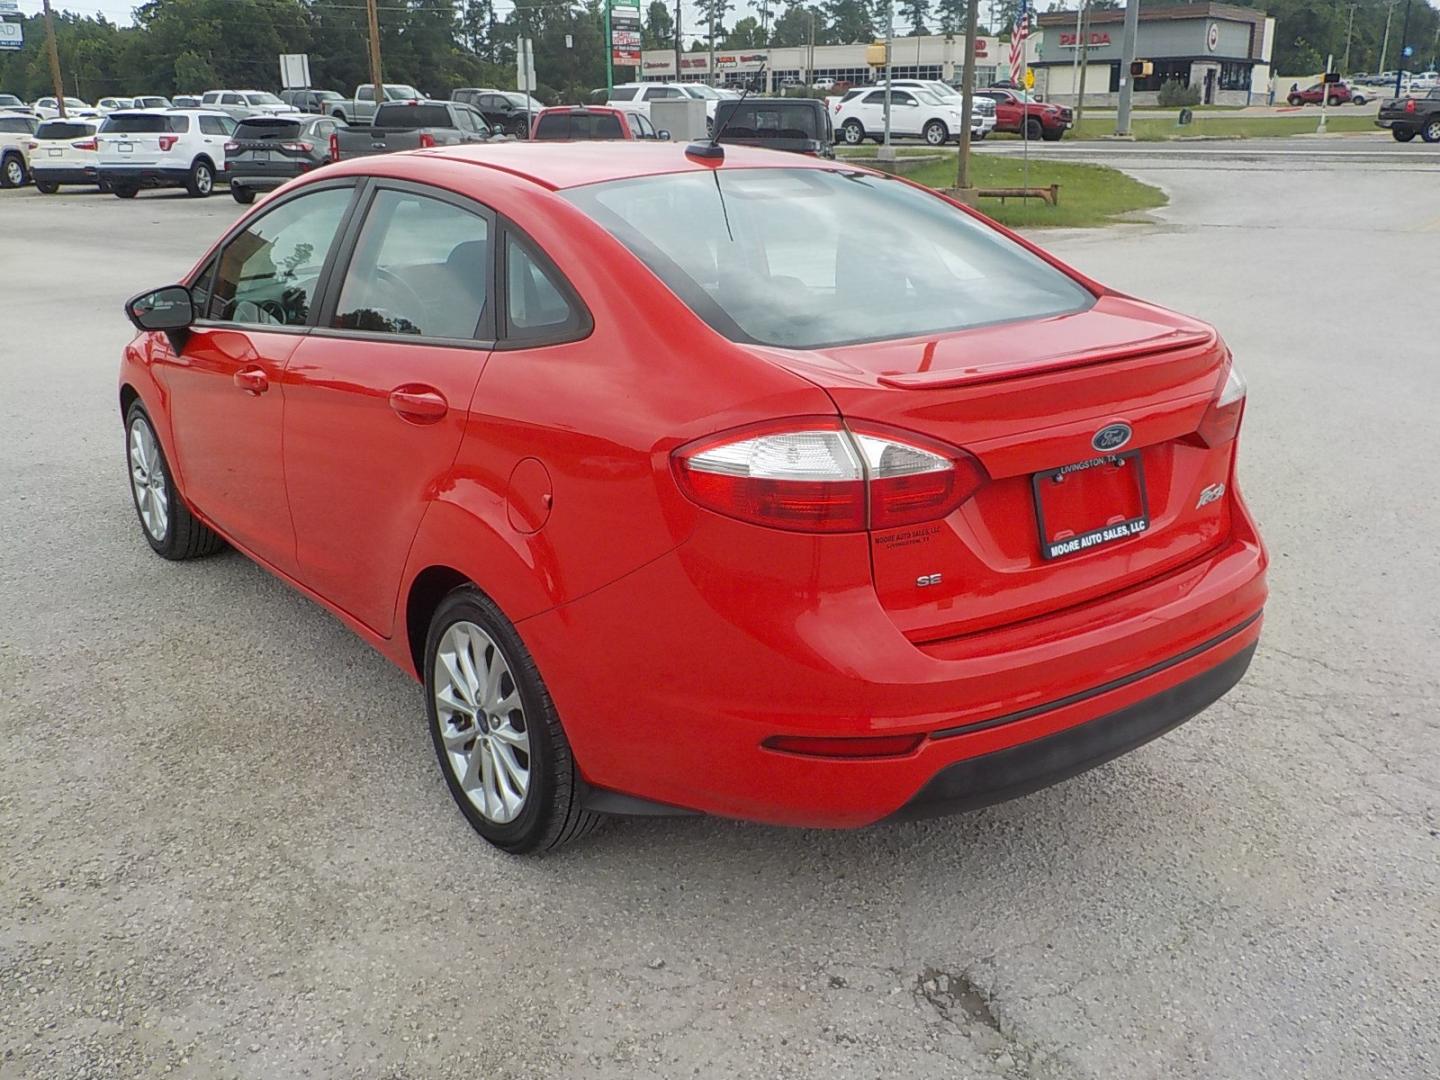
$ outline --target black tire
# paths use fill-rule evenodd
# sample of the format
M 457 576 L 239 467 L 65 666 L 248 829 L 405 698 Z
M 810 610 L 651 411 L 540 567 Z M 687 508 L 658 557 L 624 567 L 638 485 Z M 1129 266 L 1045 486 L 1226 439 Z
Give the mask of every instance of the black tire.
M 122 184 L 115 184 L 112 189 L 113 193 L 117 198 L 126 199 L 134 199 L 138 193 L 139 189 L 138 185 Z
M 1413 129 L 1397 127 L 1392 127 L 1391 132 L 1394 140 L 1400 142 L 1411 142 L 1416 136 L 1417 132 Z
M 457 587 L 441 602 L 431 620 L 426 645 L 423 671 L 428 722 L 438 763 L 457 806 L 476 832 L 495 846 L 514 855 L 549 850 L 586 835 L 598 825 L 602 816 L 581 808 L 581 782 L 569 744 L 553 704 L 533 660 L 513 627 L 494 603 L 474 586 Z M 480 628 L 502 655 L 519 696 L 524 731 L 528 734 L 528 786 L 516 818 L 502 823 L 487 816 L 470 800 L 448 756 L 437 706 L 437 666 L 442 641 L 450 628 L 463 621 Z M 473 752 L 481 752 L 472 739 Z
M 17 188 L 22 187 L 28 182 L 29 176 L 24 158 L 17 153 L 4 154 L 0 162 L 0 187 L 7 188 Z
M 1025 121 L 1022 138 L 1029 140 L 1035 140 L 1042 139 L 1044 135 L 1044 128 L 1042 123 L 1038 118 L 1030 117 Z
M 1420 134 L 1423 140 L 1428 143 L 1435 143 L 1440 142 L 1440 119 L 1432 119 L 1426 123 Z
M 253 189 L 241 185 L 237 185 L 232 183 L 230 187 L 230 192 L 235 201 L 243 205 L 250 205 L 255 201 L 256 193 Z
M 1327 105 L 1330 107 L 1337 107 L 1342 104 L 1342 100 L 1337 96 L 1332 96 L 1327 99 Z
M 213 554 L 226 546 L 222 538 L 192 514 L 173 481 L 173 476 L 148 414 L 140 401 L 132 402 L 125 415 L 126 458 L 132 496 L 142 533 L 152 550 L 165 559 L 177 561 Z M 145 427 L 153 444 L 157 469 L 149 473 L 147 480 L 157 473 L 166 499 L 168 511 L 163 529 L 158 536 L 146 519 L 141 506 L 140 481 L 132 454 L 132 440 L 137 424 Z
M 202 198 L 207 197 L 213 192 L 215 180 L 214 167 L 207 159 L 198 158 L 193 162 L 184 184 L 186 190 L 191 197 Z
M 846 145 L 853 146 L 858 146 L 864 141 L 865 135 L 864 128 L 860 121 L 851 118 L 843 124 L 841 130 L 842 138 Z
M 972 141 L 983 141 L 988 135 L 990 133 L 988 129 L 982 129 L 977 131 L 972 131 Z
M 1367 99 L 1364 95 L 1355 94 L 1350 99 L 1351 103 L 1358 106 L 1366 105 Z
M 1059 142 L 1063 137 L 1065 128 L 1056 128 L 1054 129 L 1047 129 L 1043 131 L 1042 136 L 1043 140 L 1049 142 Z
M 35 180 L 35 186 L 38 191 L 43 194 L 54 194 L 59 191 L 60 186 L 57 182 Z
M 1288 104 L 1293 107 L 1302 107 L 1305 100 L 1298 95 L 1292 95 L 1287 100 Z
M 926 124 L 923 133 L 924 141 L 931 146 L 942 146 L 948 143 L 950 136 L 948 128 L 942 121 L 932 120 Z

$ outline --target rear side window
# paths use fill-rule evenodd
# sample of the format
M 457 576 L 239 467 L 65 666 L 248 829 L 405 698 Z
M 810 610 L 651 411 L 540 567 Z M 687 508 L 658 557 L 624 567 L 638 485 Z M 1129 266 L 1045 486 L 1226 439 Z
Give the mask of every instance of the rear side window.
M 262 215 L 227 243 L 221 254 L 213 295 L 209 298 L 208 317 L 219 321 L 258 325 L 303 326 L 308 321 L 321 272 L 353 192 L 351 187 L 325 189 L 299 196 Z
M 578 327 L 580 321 L 574 308 L 550 274 L 528 249 L 513 236 L 507 236 L 505 257 L 506 275 L 506 309 L 507 337 L 513 340 L 552 339 Z
M 68 139 L 87 138 L 96 131 L 94 125 L 65 121 L 48 121 L 39 125 L 36 134 L 37 138 L 46 139 Z
M 23 117 L 0 117 L 0 133 L 29 134 L 35 132 L 34 121 Z
M 488 295 L 492 251 L 489 223 L 485 218 L 444 201 L 404 191 L 381 189 L 374 197 L 347 270 L 332 325 L 340 329 L 452 339 L 472 339 L 477 335 Z
M 230 135 L 234 130 L 234 121 L 229 119 L 215 116 L 200 116 L 199 121 L 199 126 L 202 133 L 212 135 Z
M 629 101 L 634 99 L 637 92 L 637 88 L 631 87 L 618 87 L 611 90 L 609 96 L 611 100 L 622 101 Z
M 168 115 L 146 114 L 112 115 L 103 122 L 101 130 L 106 133 L 131 134 L 156 134 L 188 129 L 188 118 Z M 177 129 L 173 123 L 178 120 L 186 122 L 186 127 Z

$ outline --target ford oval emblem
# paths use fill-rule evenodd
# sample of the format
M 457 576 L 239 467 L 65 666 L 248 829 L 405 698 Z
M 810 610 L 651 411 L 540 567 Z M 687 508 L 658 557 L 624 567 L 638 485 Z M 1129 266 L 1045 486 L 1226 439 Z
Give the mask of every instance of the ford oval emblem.
M 1092 447 L 1097 451 L 1105 453 L 1117 450 L 1129 442 L 1132 436 L 1132 428 L 1127 424 L 1122 422 L 1108 425 L 1097 431 L 1092 439 Z

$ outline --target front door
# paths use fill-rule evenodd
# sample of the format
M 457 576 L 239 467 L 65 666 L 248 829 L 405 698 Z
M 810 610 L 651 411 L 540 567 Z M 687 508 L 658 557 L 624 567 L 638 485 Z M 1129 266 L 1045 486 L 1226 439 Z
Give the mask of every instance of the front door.
M 185 497 L 235 543 L 287 573 L 294 573 L 295 557 L 281 453 L 284 368 L 306 332 L 323 267 L 353 194 L 351 184 L 306 193 L 281 203 L 229 240 L 196 281 L 194 289 L 199 318 L 178 352 L 159 361 L 155 372 L 171 396 L 172 435 L 181 487 Z
M 456 459 L 474 391 L 493 341 L 490 294 L 493 265 L 493 220 L 488 212 L 467 200 L 418 185 L 383 180 L 374 187 L 344 275 L 322 315 L 325 324 L 300 343 L 285 372 L 284 458 L 302 582 L 379 634 L 389 635 L 401 576 L 426 505 Z

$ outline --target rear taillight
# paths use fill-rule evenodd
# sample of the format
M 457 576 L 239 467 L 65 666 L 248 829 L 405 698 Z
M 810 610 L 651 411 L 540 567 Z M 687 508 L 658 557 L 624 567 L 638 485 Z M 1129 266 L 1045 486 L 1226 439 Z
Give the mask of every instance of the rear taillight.
M 971 496 L 986 479 L 982 465 L 964 451 L 935 444 L 909 433 L 865 426 L 848 428 L 829 418 L 812 421 L 792 421 L 741 430 L 684 447 L 674 453 L 675 471 L 682 490 L 698 505 L 752 524 L 795 531 L 836 533 L 889 528 L 943 518 Z
M 1238 432 L 1245 403 L 1247 390 L 1245 381 L 1236 368 L 1232 360 L 1227 366 L 1214 398 L 1208 408 L 1196 432 L 1201 442 L 1207 447 L 1214 448 L 1233 440 Z
M 289 141 L 280 143 L 282 150 L 309 154 L 313 151 L 313 144 L 302 141 Z
M 33 152 L 40 148 L 40 144 L 36 141 L 26 141 L 26 147 L 28 151 Z
M 95 137 L 87 140 L 72 142 L 71 146 L 76 149 L 84 151 L 98 151 L 98 141 Z
M 1416 101 L 1412 98 L 1406 100 L 1404 111 L 1408 113 L 1415 113 L 1417 106 Z
M 230 141 L 224 144 L 224 150 L 227 154 L 239 152 L 240 147 L 239 142 Z
M 419 137 L 419 148 L 434 148 L 437 144 L 435 138 L 430 133 L 422 132 Z
M 173 148 L 179 140 L 178 135 L 161 135 L 158 139 L 159 148 L 161 152 L 167 152 Z
M 328 137 L 329 153 L 329 158 L 331 162 L 338 162 L 340 158 L 338 135 L 333 133 Z

